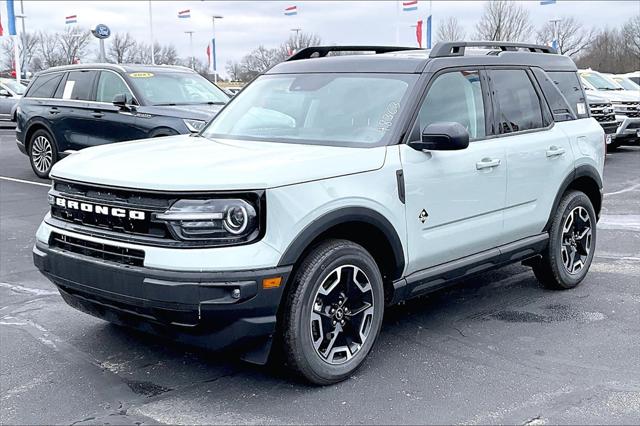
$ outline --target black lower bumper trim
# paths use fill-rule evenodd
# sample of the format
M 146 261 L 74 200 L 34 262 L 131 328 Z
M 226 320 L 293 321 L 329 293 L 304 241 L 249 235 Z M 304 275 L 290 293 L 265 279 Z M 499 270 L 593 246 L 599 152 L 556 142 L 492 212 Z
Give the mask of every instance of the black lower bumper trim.
M 58 287 L 63 298 L 70 306 L 108 321 L 210 349 L 217 349 L 263 340 L 275 332 L 276 315 L 285 284 L 291 271 L 291 266 L 249 271 L 227 272 L 188 272 L 168 271 L 120 264 L 96 259 L 45 245 L 38 242 L 33 250 L 34 262 L 38 269 Z M 262 279 L 282 276 L 282 286 L 274 289 L 262 289 Z

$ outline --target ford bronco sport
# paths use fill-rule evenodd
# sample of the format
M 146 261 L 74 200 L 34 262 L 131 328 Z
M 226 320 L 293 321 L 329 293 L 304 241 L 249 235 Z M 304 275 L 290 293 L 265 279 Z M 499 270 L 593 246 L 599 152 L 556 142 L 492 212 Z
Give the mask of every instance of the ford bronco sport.
M 524 261 L 543 285 L 555 289 L 572 289 L 584 279 L 594 256 L 604 160 L 604 131 L 588 112 L 583 91 L 561 82 L 577 80 L 575 63 L 545 46 L 497 42 L 438 43 L 431 51 L 392 47 L 315 47 L 304 49 L 260 76 L 229 103 L 201 133 L 90 148 L 71 155 L 54 166 L 49 201 L 52 207 L 38 230 L 34 253 L 35 264 L 57 287 L 69 305 L 108 321 L 214 349 L 230 346 L 247 361 L 265 364 L 273 348 L 291 369 L 315 384 L 329 384 L 345 379 L 365 361 L 380 331 L 385 307 L 441 288 L 454 280 L 506 264 Z M 376 54 L 344 55 L 345 51 L 370 51 Z

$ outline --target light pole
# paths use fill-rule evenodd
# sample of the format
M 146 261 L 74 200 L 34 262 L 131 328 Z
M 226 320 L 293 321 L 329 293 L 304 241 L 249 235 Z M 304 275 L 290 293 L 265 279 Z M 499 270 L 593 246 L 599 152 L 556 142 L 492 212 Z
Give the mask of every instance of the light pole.
M 153 29 L 152 14 L 152 5 L 151 0 L 149 0 L 148 4 L 149 14 L 149 18 L 150 38 L 150 42 L 151 64 L 155 66 L 155 62 L 154 41 Z
M 553 19 L 548 21 L 551 22 L 553 26 L 553 32 L 552 47 L 556 49 L 560 55 L 562 53 L 560 49 L 558 37 L 558 25 L 561 21 L 561 19 Z
M 28 67 L 29 65 L 27 59 L 27 37 L 25 27 L 25 20 L 26 16 L 24 13 L 24 5 L 23 0 L 20 0 L 20 7 L 21 11 L 20 15 L 15 16 L 21 18 L 22 34 L 22 61 L 24 64 L 24 70 L 25 78 L 28 78 Z
M 194 56 L 193 47 L 193 35 L 194 31 L 185 31 L 185 34 L 188 34 L 189 36 L 190 50 L 190 58 L 191 68 L 195 70 Z
M 217 83 L 217 75 L 216 52 L 216 38 L 215 19 L 223 19 L 223 16 L 217 15 L 212 15 L 212 29 L 211 52 L 211 59 L 210 70 L 213 75 L 214 83 Z

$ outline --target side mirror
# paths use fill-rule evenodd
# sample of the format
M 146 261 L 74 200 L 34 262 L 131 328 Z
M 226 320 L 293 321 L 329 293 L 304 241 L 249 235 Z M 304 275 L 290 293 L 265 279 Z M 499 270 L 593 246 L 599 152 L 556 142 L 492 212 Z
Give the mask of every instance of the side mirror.
M 112 103 L 116 106 L 124 109 L 128 109 L 128 104 L 127 95 L 123 93 L 114 96 Z
M 0 89 L 0 96 L 3 97 L 12 97 L 11 93 L 7 92 L 9 91 L 5 89 Z
M 420 151 L 427 150 L 459 150 L 466 149 L 469 144 L 469 133 L 462 125 L 456 122 L 441 122 L 428 125 L 421 134 L 421 141 L 411 142 L 409 144 L 412 148 Z

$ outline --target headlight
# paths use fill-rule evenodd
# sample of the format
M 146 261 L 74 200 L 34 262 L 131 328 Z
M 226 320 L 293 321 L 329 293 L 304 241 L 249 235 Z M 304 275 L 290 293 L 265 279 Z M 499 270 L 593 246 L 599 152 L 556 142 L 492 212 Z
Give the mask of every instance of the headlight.
M 173 204 L 171 208 L 165 212 L 155 214 L 155 219 L 167 222 L 171 230 L 178 239 L 192 241 L 210 241 L 211 243 L 228 244 L 247 242 L 256 238 L 259 232 L 257 209 L 248 201 L 241 199 L 211 199 L 207 200 L 180 200 Z
M 205 125 L 207 123 L 204 121 L 198 120 L 184 119 L 183 121 L 190 132 L 198 133 Z

